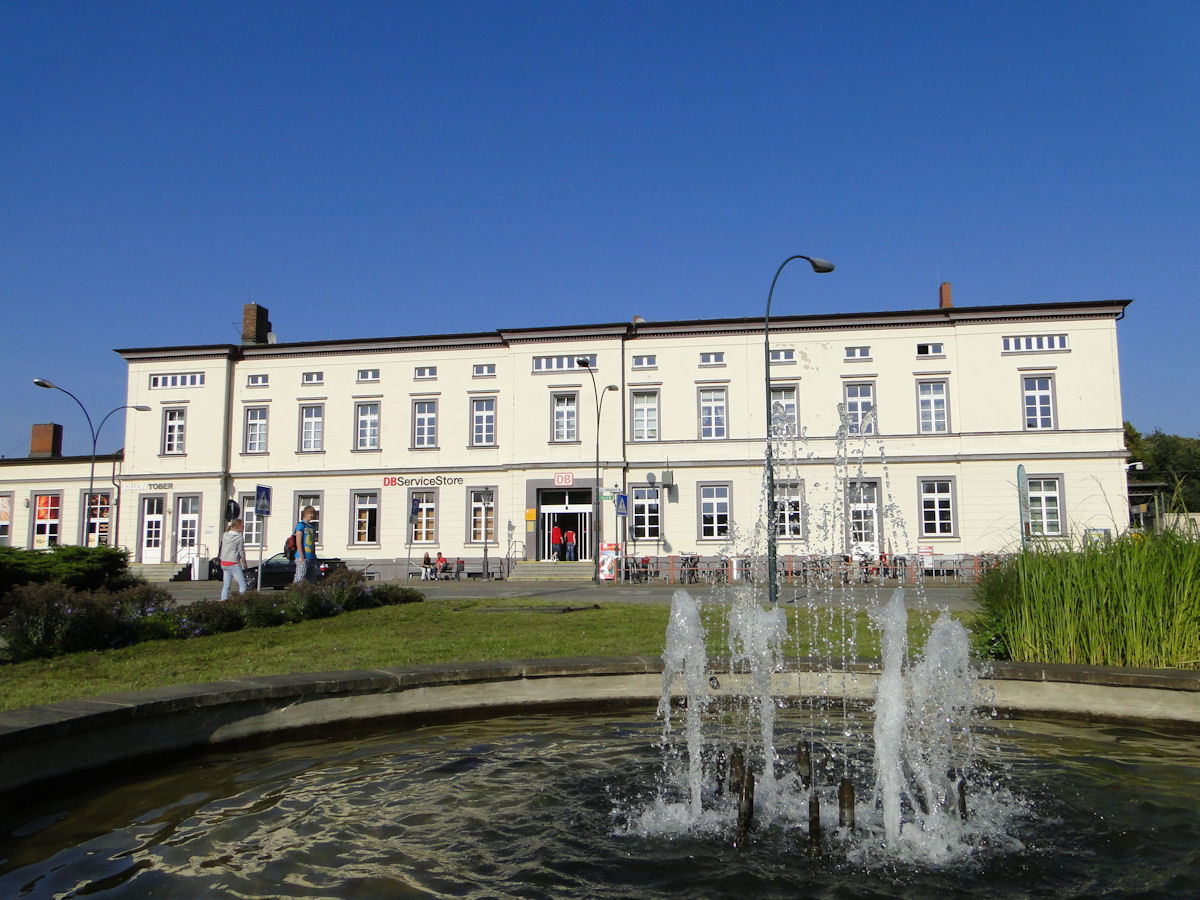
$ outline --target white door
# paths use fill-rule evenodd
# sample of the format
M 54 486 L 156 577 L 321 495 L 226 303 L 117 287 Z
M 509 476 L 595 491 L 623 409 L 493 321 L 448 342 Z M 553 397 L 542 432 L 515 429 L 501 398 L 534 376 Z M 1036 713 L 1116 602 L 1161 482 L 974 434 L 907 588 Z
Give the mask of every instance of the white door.
M 878 502 L 878 485 L 874 482 L 860 481 L 847 484 L 848 502 L 848 519 L 850 552 L 855 556 L 866 556 L 872 559 L 877 558 L 879 553 Z
M 199 514 L 200 499 L 196 496 L 185 496 L 177 498 L 176 523 L 176 538 L 175 561 L 181 563 L 190 563 L 198 554 Z
M 142 526 L 141 559 L 144 564 L 157 564 L 163 561 L 162 549 L 164 525 L 164 499 L 160 496 L 143 497 L 142 506 Z

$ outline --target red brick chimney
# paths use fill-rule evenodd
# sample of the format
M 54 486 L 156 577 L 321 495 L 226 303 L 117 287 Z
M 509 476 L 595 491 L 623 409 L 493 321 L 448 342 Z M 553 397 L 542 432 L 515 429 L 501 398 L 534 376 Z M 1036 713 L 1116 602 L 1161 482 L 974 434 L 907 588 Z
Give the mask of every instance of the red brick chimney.
M 62 456 L 62 445 L 63 429 L 60 424 L 51 423 L 45 424 L 36 424 L 32 426 L 30 457 L 55 458 Z
M 271 324 L 268 317 L 269 313 L 267 309 L 254 303 L 244 304 L 243 311 L 242 338 L 242 344 L 263 344 L 268 343 L 268 336 L 271 331 Z
M 942 282 L 940 286 L 939 295 L 939 308 L 946 309 L 952 307 L 951 290 L 951 282 Z

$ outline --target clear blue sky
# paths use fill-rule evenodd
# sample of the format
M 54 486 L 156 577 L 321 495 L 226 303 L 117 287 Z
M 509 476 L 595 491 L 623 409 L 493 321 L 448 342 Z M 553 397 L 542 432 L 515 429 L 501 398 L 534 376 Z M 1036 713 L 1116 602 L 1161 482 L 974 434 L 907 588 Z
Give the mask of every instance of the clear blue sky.
M 774 313 L 826 313 L 933 307 L 940 281 L 952 281 L 956 306 L 1134 298 L 1120 331 L 1125 416 L 1140 429 L 1200 434 L 1200 297 L 1200 2 L 500 2 L 69 2 L 11 0 L 0 5 L 0 291 L 5 338 L 0 359 L 0 455 L 25 456 L 33 422 L 64 423 L 67 453 L 91 449 L 82 415 L 68 397 L 33 386 L 43 376 L 78 394 L 96 420 L 124 401 L 125 367 L 112 348 L 235 342 L 244 302 L 266 305 L 281 342 L 593 322 L 761 315 L 775 267 L 792 252 L 828 257 L 839 267 L 827 277 L 789 269 L 776 291 Z M 120 414 L 101 433 L 101 452 L 121 446 Z

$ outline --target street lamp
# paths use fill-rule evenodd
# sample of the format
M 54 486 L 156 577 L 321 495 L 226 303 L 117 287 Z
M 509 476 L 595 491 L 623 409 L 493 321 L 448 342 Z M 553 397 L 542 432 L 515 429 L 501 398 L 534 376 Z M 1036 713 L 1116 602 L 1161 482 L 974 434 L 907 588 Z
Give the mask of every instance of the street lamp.
M 494 495 L 490 489 L 485 489 L 480 492 L 480 499 L 483 506 L 483 538 L 484 542 L 483 555 L 484 580 L 490 580 L 489 558 L 488 556 L 490 509 Z
M 592 380 L 596 409 L 595 452 L 595 477 L 593 493 L 593 513 L 591 546 L 594 563 L 593 581 L 599 584 L 599 499 L 600 485 L 599 462 L 599 446 L 601 414 L 604 397 L 610 391 L 616 392 L 620 389 L 614 384 L 607 385 L 602 392 L 598 390 L 592 366 L 589 357 L 580 357 L 575 360 L 578 366 L 587 370 Z
M 99 425 L 94 427 L 90 415 L 82 402 L 72 393 L 46 379 L 34 378 L 34 384 L 41 388 L 58 390 L 70 396 L 80 407 L 84 414 L 88 424 L 92 440 L 88 491 L 85 503 L 85 512 L 84 533 L 85 545 L 89 545 L 90 530 L 94 488 L 94 473 L 99 433 L 106 421 L 115 413 L 124 409 L 132 409 L 138 411 L 150 411 L 151 407 L 143 405 L 125 405 L 119 406 L 108 412 L 100 421 Z
M 767 488 L 767 550 L 769 602 L 774 606 L 778 601 L 777 568 L 777 540 L 778 518 L 775 502 L 775 481 L 773 467 L 773 412 L 771 398 L 771 360 L 769 338 L 769 318 L 774 289 L 782 271 L 791 262 L 798 259 L 806 260 L 816 274 L 832 273 L 834 265 L 828 261 L 803 255 L 793 255 L 784 260 L 777 270 L 771 284 L 764 317 L 764 378 L 766 421 L 766 446 L 765 457 Z

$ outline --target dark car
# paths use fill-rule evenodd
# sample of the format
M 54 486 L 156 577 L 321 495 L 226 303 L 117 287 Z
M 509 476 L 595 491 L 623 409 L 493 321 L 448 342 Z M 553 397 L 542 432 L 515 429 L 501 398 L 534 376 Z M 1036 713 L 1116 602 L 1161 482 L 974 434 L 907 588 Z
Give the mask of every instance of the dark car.
M 262 589 L 270 588 L 279 590 L 293 583 L 295 570 L 295 562 L 287 558 L 287 554 L 280 552 L 262 562 Z M 324 579 L 330 572 L 346 568 L 344 561 L 336 558 L 323 558 L 318 560 L 319 571 L 317 577 L 318 582 Z M 246 567 L 245 574 L 248 588 L 252 590 L 257 588 L 258 566 Z M 220 560 L 214 557 L 209 563 L 209 580 L 218 580 L 222 578 Z

